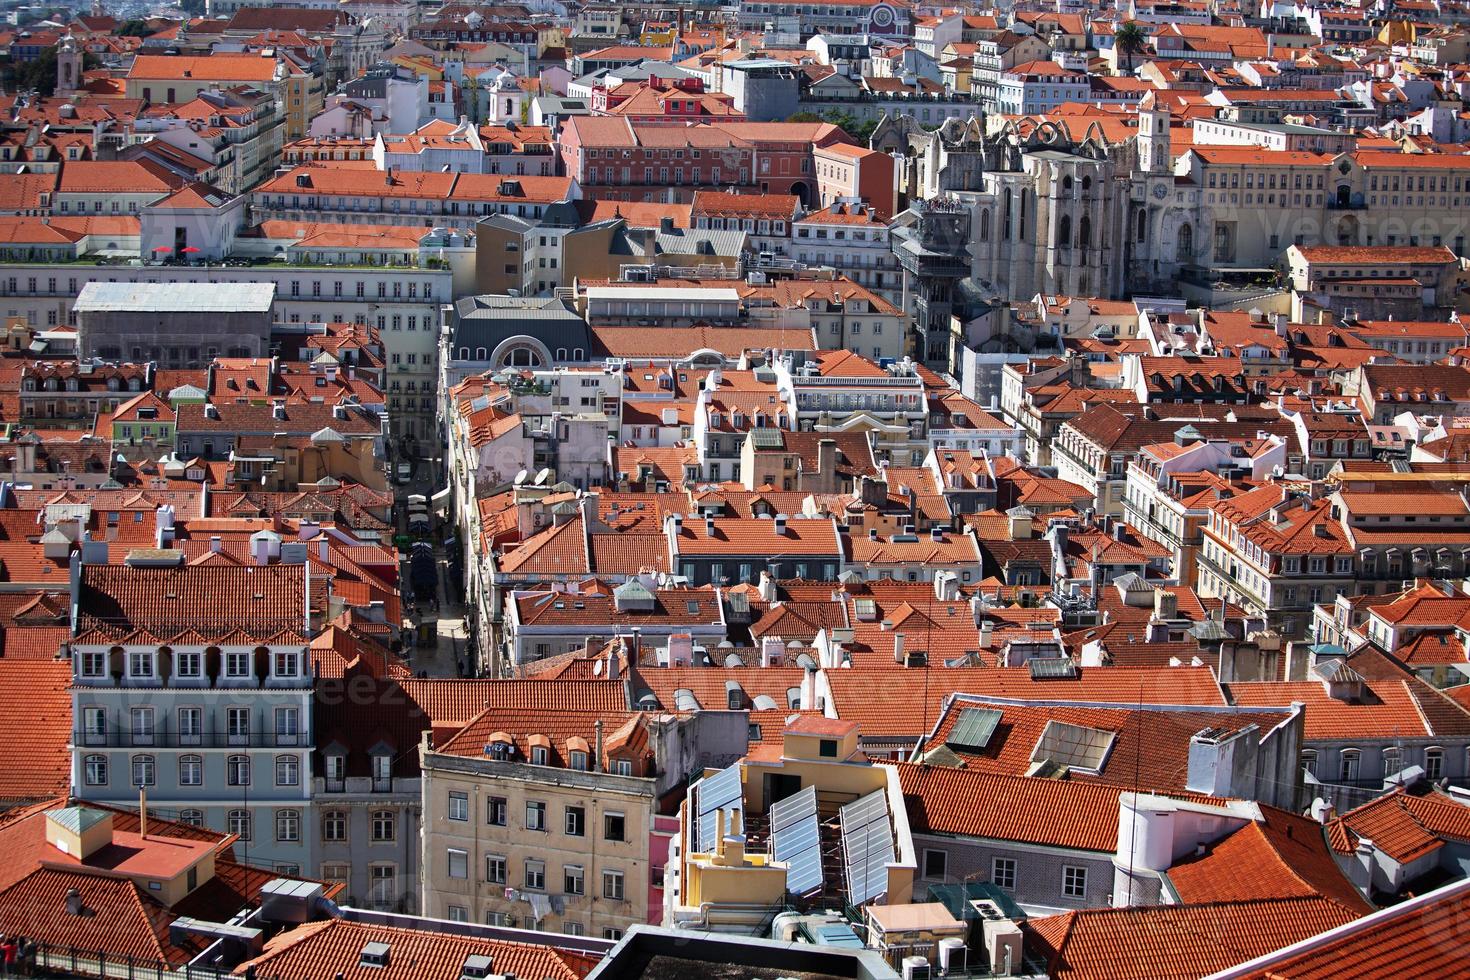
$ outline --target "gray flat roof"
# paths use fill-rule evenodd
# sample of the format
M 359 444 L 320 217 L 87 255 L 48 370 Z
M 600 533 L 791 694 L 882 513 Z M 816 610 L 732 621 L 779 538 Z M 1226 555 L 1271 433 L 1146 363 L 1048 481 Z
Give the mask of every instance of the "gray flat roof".
M 164 283 L 100 282 L 94 281 L 86 284 L 80 292 L 73 308 L 78 312 L 110 312 L 227 313 L 244 312 L 269 313 L 273 305 L 276 287 L 274 283 L 239 282 L 235 283 Z

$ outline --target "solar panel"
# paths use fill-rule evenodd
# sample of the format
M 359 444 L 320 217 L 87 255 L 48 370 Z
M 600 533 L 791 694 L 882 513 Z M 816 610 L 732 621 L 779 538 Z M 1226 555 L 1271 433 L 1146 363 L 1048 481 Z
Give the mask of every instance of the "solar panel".
M 879 790 L 844 806 L 839 813 L 841 827 L 845 869 L 850 904 L 857 906 L 885 894 L 887 887 L 887 865 L 896 859 L 885 794 Z
M 1003 711 L 992 709 L 966 708 L 961 710 L 959 717 L 945 741 L 946 745 L 963 748 L 984 749 L 992 737 L 999 722 L 1003 716 Z
M 715 849 L 719 832 L 716 816 L 718 810 L 736 810 L 735 833 L 743 833 L 743 820 L 739 815 L 743 809 L 742 788 L 738 763 L 700 781 L 695 788 L 695 797 L 697 818 L 693 823 L 696 835 L 691 852 L 712 853 Z
M 815 786 L 808 786 L 803 790 L 772 805 L 769 816 L 771 825 L 772 855 L 775 860 L 787 862 L 787 891 L 795 895 L 804 895 L 820 889 L 824 880 L 820 850 L 820 834 Z
M 1078 677 L 1077 665 L 1070 658 L 1062 657 L 1060 658 L 1032 658 L 1028 661 L 1028 665 L 1032 679 L 1069 679 Z

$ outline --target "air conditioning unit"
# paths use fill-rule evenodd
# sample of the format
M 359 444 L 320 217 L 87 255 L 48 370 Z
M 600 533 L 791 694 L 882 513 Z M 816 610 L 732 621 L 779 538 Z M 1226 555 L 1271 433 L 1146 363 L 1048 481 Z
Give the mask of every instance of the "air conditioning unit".
M 996 917 L 986 916 L 982 918 L 982 935 L 992 974 L 1002 976 L 1010 976 L 1021 964 L 1023 938 L 1021 928 L 1001 913 Z M 1000 910 L 993 902 L 983 903 L 995 907 L 997 914 Z
M 902 980 L 931 980 L 931 968 L 927 958 L 920 956 L 910 956 L 902 959 Z
M 961 975 L 967 973 L 967 959 L 968 949 L 964 940 L 956 937 L 951 937 L 941 940 L 938 946 L 939 967 L 941 976 Z

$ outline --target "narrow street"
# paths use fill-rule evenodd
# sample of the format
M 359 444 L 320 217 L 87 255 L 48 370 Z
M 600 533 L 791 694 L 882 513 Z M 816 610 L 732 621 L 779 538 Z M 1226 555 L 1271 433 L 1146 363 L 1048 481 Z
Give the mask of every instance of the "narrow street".
M 430 677 L 462 677 L 466 645 L 465 613 L 461 594 L 454 587 L 449 573 L 443 539 L 446 529 L 442 521 L 431 515 L 432 530 L 426 540 L 433 546 L 436 586 L 433 597 L 419 594 L 414 591 L 409 550 L 400 547 L 400 578 L 404 595 L 405 641 L 403 655 L 416 675 L 422 673 Z M 422 536 L 409 533 L 409 497 L 417 495 L 429 500 L 437 489 L 432 461 L 410 458 L 413 472 L 408 484 L 398 484 L 394 475 L 396 533 L 417 540 Z M 411 594 L 414 602 L 406 601 Z

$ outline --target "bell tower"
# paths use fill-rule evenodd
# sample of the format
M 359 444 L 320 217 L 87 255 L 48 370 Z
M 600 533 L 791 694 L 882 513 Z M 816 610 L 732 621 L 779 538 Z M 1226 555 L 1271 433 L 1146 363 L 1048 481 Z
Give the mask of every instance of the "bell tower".
M 1161 174 L 1170 172 L 1172 164 L 1170 132 L 1171 115 L 1167 107 L 1160 105 L 1154 92 L 1150 91 L 1139 101 L 1138 124 L 1139 169 L 1146 173 Z
M 57 72 L 55 95 L 59 97 L 68 97 L 76 93 L 80 87 L 83 63 L 83 57 L 75 39 L 69 33 L 59 42 L 56 62 Z

